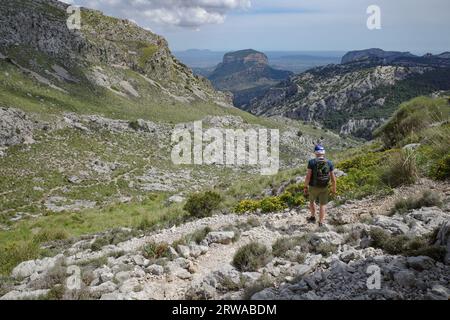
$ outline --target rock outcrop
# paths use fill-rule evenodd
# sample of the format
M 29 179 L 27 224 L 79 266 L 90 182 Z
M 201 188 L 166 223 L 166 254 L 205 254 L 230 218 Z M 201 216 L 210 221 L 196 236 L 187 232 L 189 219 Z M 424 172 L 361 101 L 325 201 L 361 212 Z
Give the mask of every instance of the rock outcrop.
M 29 144 L 34 142 L 33 135 L 33 129 L 34 125 L 33 121 L 28 118 L 25 113 L 19 110 L 11 108 L 0 108 L 0 147 L 7 147 L 15 145 L 24 143 Z

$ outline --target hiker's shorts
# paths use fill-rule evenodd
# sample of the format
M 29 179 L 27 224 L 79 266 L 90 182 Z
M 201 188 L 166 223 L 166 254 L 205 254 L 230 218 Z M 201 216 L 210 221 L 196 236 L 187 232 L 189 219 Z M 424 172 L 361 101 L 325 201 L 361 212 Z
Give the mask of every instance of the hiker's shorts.
M 327 187 L 323 188 L 309 186 L 309 198 L 310 202 L 317 202 L 315 201 L 319 200 L 320 205 L 327 205 L 328 203 L 329 191 Z

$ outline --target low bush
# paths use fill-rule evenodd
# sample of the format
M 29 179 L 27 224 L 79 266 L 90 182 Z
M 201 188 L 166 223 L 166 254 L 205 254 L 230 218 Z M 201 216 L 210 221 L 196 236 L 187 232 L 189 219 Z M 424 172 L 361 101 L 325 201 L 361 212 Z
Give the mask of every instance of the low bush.
M 211 228 L 207 227 L 205 227 L 185 236 L 172 244 L 173 247 L 176 247 L 178 245 L 187 245 L 193 242 L 200 244 L 202 240 L 206 239 L 207 234 L 211 232 Z
M 320 254 L 325 257 L 327 257 L 336 252 L 338 248 L 338 246 L 328 243 L 322 243 L 317 246 L 313 248 L 313 250 L 316 254 Z
M 40 253 L 39 245 L 34 242 L 18 242 L 9 244 L 5 245 L 0 245 L 0 274 L 6 275 L 10 273 L 15 266 L 24 261 L 35 259 L 39 257 Z
M 200 218 L 211 216 L 213 210 L 217 209 L 222 201 L 222 197 L 218 193 L 211 191 L 206 191 L 208 192 L 194 194 L 189 197 L 183 209 L 188 212 L 191 216 L 195 217 Z
M 97 251 L 101 250 L 104 246 L 111 245 L 115 245 L 122 242 L 126 241 L 138 235 L 138 232 L 134 230 L 124 229 L 120 228 L 116 228 L 105 234 L 99 236 L 95 240 L 91 245 L 91 251 Z
M 260 201 L 256 200 L 243 200 L 238 203 L 234 210 L 237 213 L 252 213 L 257 211 L 260 207 Z
M 431 176 L 433 179 L 440 180 L 446 180 L 450 179 L 450 154 L 447 154 L 440 160 L 435 164 L 433 166 L 431 170 Z
M 235 254 L 232 262 L 234 267 L 243 272 L 253 272 L 264 266 L 271 260 L 271 256 L 270 252 L 267 247 L 259 243 L 253 242 L 240 248 Z
M 144 257 L 148 259 L 153 260 L 165 257 L 169 257 L 170 256 L 169 249 L 169 245 L 166 243 L 157 243 L 152 242 L 145 244 L 142 250 L 143 252 Z
M 283 201 L 282 201 L 280 197 L 267 197 L 262 200 L 260 206 L 263 213 L 267 213 L 281 211 L 288 207 L 287 206 Z
M 422 237 L 410 238 L 404 235 L 391 235 L 385 231 L 379 228 L 372 228 L 369 234 L 372 241 L 372 245 L 373 247 L 382 249 L 388 253 L 394 255 L 417 256 L 428 256 L 434 259 L 434 260 L 443 262 L 446 254 L 446 247 L 436 246 L 432 244 L 433 235 L 427 235 Z
M 280 197 L 280 200 L 286 205 L 291 208 L 294 207 L 298 207 L 302 206 L 306 204 L 306 200 L 303 194 L 304 193 L 299 193 L 293 194 L 289 191 L 285 191 Z
M 140 126 L 138 121 L 136 120 L 131 121 L 129 123 L 129 127 L 134 130 L 137 131 L 141 130 L 140 129 Z M 119 91 L 121 90 L 116 90 Z
M 268 197 L 264 198 L 261 200 L 249 200 L 249 199 L 240 201 L 235 208 L 235 213 L 251 213 L 256 212 L 259 210 L 264 213 L 269 213 L 274 212 L 281 211 L 287 208 L 299 207 L 305 205 L 306 201 L 305 196 L 301 193 L 296 193 L 294 194 L 289 191 L 285 191 L 282 195 L 278 196 Z
M 387 185 L 394 188 L 404 185 L 408 185 L 413 184 L 416 182 L 418 176 L 418 172 L 415 155 L 414 151 L 403 150 L 393 154 L 388 161 L 387 166 L 384 167 L 381 177 L 382 181 Z
M 60 240 L 64 240 L 68 238 L 69 236 L 68 232 L 62 229 L 44 229 L 40 231 L 33 237 L 33 241 L 37 243 L 44 243 L 52 241 Z
M 394 207 L 391 211 L 392 214 L 399 213 L 403 213 L 407 212 L 411 210 L 418 209 L 424 207 L 432 207 L 434 206 L 441 207 L 443 203 L 441 198 L 438 193 L 427 190 L 422 193 L 421 197 L 414 196 L 416 197 L 409 197 L 405 199 L 401 199 L 397 200 Z
M 272 251 L 274 256 L 279 257 L 284 257 L 287 251 L 291 250 L 298 246 L 300 246 L 305 247 L 305 251 L 308 251 L 308 242 L 305 237 L 285 237 L 277 240 L 272 246 Z

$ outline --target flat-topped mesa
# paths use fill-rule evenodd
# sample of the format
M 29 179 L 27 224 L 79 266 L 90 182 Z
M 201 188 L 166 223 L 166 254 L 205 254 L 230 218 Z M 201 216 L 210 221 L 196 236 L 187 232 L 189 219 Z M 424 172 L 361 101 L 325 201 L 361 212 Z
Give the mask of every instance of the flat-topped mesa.
M 229 53 L 225 54 L 223 60 L 223 64 L 232 64 L 236 63 L 251 64 L 259 64 L 268 65 L 269 61 L 267 56 L 263 53 L 252 49 L 246 49 L 248 50 L 243 50 Z

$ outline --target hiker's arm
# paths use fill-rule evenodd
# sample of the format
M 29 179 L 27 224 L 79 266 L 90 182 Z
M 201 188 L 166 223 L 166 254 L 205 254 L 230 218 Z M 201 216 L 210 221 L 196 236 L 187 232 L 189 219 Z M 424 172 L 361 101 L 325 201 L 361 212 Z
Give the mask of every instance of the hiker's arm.
M 308 171 L 305 179 L 304 186 L 304 190 L 306 194 L 308 191 L 308 187 L 311 180 L 312 174 L 312 169 L 308 169 Z
M 332 171 L 331 174 L 332 189 L 332 193 L 335 194 L 336 194 L 337 186 L 337 182 L 336 177 L 334 171 Z

